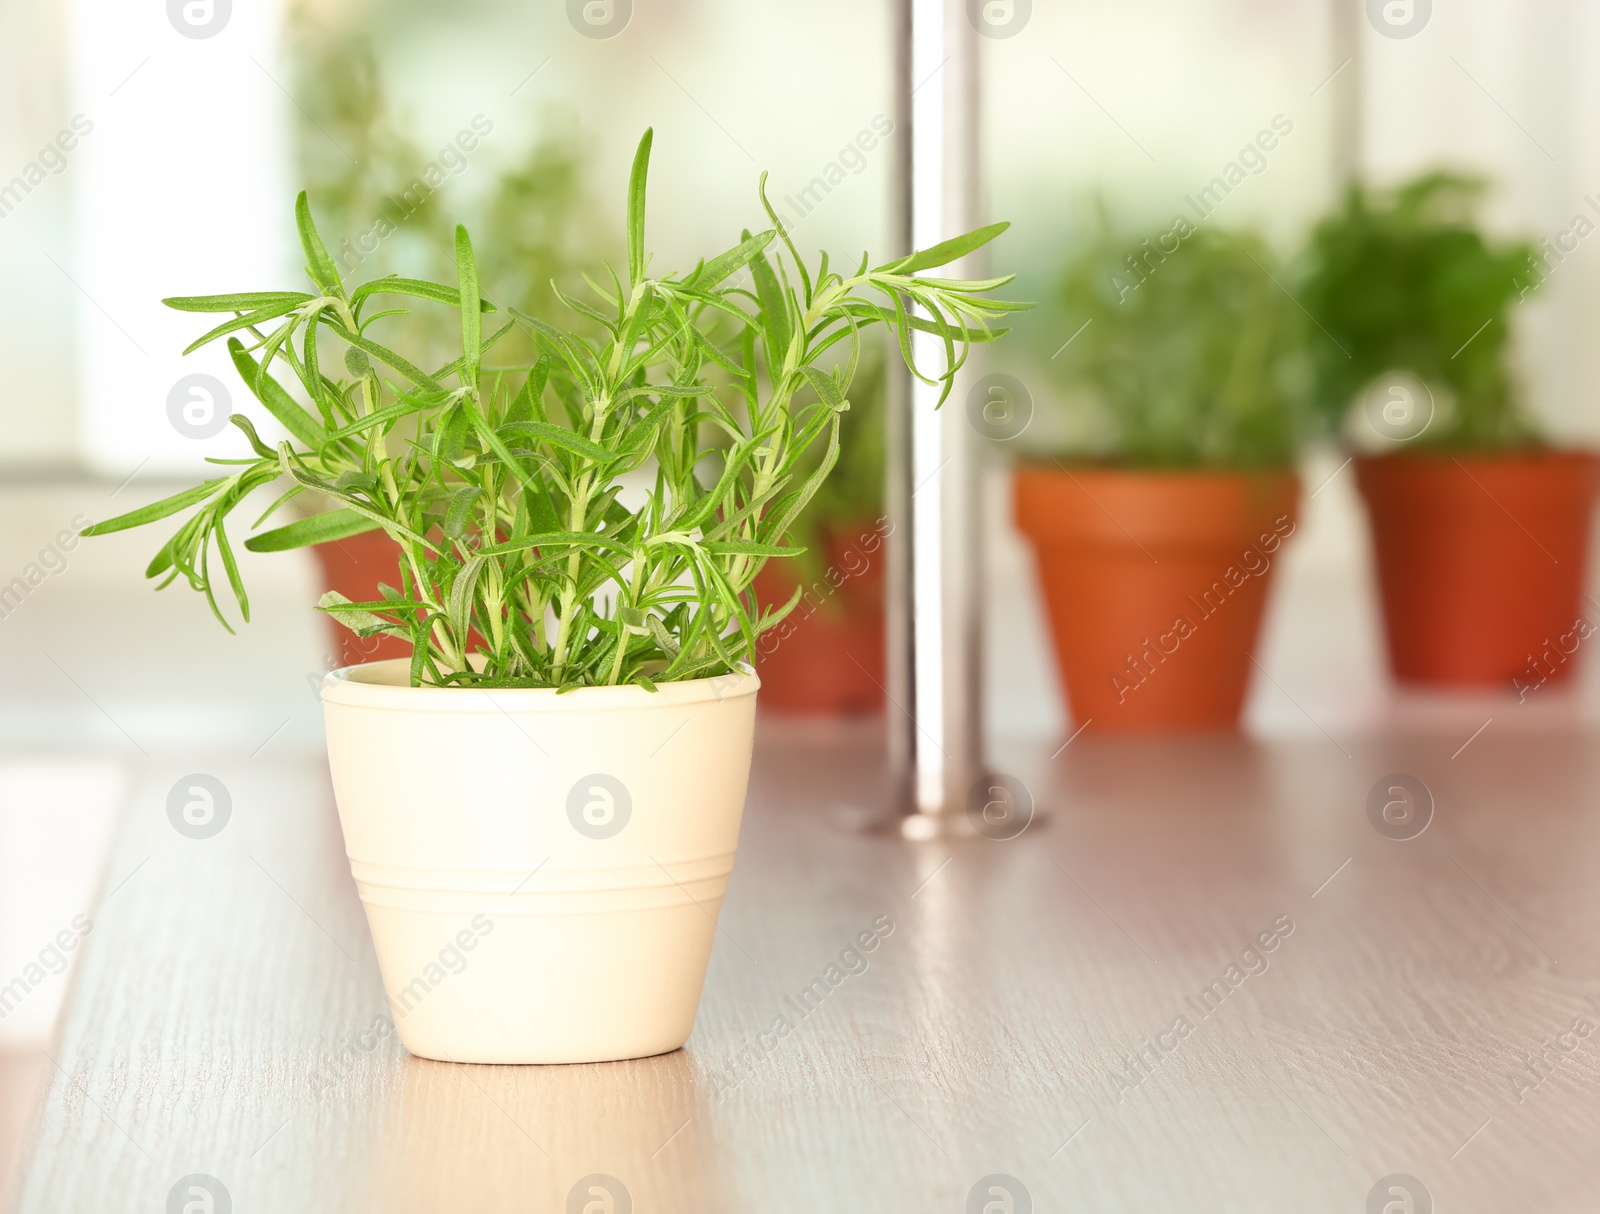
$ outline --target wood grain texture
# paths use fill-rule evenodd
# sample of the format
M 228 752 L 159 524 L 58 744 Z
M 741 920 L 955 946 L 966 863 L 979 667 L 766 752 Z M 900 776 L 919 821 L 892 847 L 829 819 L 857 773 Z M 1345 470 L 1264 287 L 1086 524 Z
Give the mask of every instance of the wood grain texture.
M 164 817 L 167 788 L 197 764 L 151 764 L 117 845 L 107 890 L 71 999 L 16 1203 L 20 1212 L 162 1210 L 174 1181 L 196 1172 L 220 1178 L 238 1211 L 562 1211 L 578 1178 L 601 1172 L 623 1182 L 637 1211 L 962 1211 L 978 1178 L 1003 1172 L 1025 1183 L 1037 1211 L 1362 1211 L 1378 1177 L 1405 1172 L 1423 1180 L 1440 1211 L 1592 1211 L 1600 1199 L 1600 1033 L 1579 1042 L 1536 1087 L 1525 1064 L 1579 1016 L 1600 1027 L 1600 956 L 1591 931 L 1600 910 L 1600 777 L 1590 736 L 1490 730 L 1454 759 L 1461 737 L 1420 735 L 1359 743 L 1078 739 L 1055 763 L 1025 772 L 1051 817 L 1010 842 L 908 844 L 849 828 L 883 793 L 872 731 L 763 728 L 743 840 L 695 1032 L 685 1051 L 634 1063 L 538 1068 L 455 1066 L 406 1057 L 391 1032 L 371 1050 L 345 1044 L 386 1021 L 379 979 L 340 843 L 321 754 L 211 760 L 235 799 L 229 828 L 207 842 L 179 837 Z M 1438 810 L 1425 833 L 1404 843 L 1380 836 L 1365 815 L 1368 789 L 1389 772 L 1412 772 L 1432 789 Z M 792 1000 L 884 915 L 894 929 L 803 1018 Z M 1240 957 L 1281 916 L 1294 924 L 1269 953 Z M 1227 993 L 1206 1016 L 1188 1001 L 1220 977 Z M 1183 1015 L 1193 1027 L 1168 1053 L 1157 1038 Z M 1116 1080 L 1149 1041 L 1148 1074 Z M 783 1015 L 793 1032 L 761 1037 Z

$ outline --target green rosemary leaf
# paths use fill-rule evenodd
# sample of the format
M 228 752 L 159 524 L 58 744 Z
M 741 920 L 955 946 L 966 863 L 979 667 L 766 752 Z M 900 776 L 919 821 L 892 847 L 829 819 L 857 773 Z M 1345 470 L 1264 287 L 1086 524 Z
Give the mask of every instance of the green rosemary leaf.
M 704 541 L 701 546 L 704 551 L 711 555 L 730 555 L 735 554 L 774 557 L 798 556 L 806 552 L 806 548 L 757 543 L 748 541 Z
M 104 535 L 142 525 L 170 516 L 215 494 L 220 486 L 225 485 L 232 478 L 216 478 L 135 510 L 86 527 L 80 534 L 84 536 Z
M 993 240 L 1010 227 L 1008 221 L 985 226 L 941 243 L 880 268 L 878 272 L 901 275 L 909 275 L 923 269 L 941 267 L 967 255 Z
M 238 337 L 230 337 L 227 347 L 227 352 L 245 385 L 289 433 L 310 448 L 322 446 L 326 439 L 322 426 L 284 390 L 283 386 L 258 365 Z
M 447 615 L 452 628 L 461 643 L 465 644 L 469 628 L 474 594 L 477 582 L 489 558 L 481 553 L 473 556 L 456 574 L 451 586 L 447 611 Z
M 457 269 L 460 286 L 460 312 L 463 356 L 461 379 L 466 386 L 474 387 L 478 384 L 482 336 L 478 275 L 470 238 L 464 226 L 457 225 L 455 232 L 455 248 Z
M 405 375 L 414 385 L 434 391 L 445 391 L 437 381 L 397 353 L 360 335 L 351 332 L 337 322 L 327 321 L 327 327 L 348 343 Z
M 277 457 L 274 449 L 267 446 L 262 442 L 250 420 L 242 414 L 230 414 L 228 421 L 244 433 L 258 457 L 275 462 Z
M 461 304 L 461 293 L 457 288 L 421 280 L 391 276 L 365 283 L 351 291 L 350 302 L 353 308 L 374 294 L 390 294 L 410 296 L 435 301 L 459 308 Z M 487 313 L 498 311 L 497 306 L 485 299 L 479 299 L 480 312 Z
M 328 434 L 327 441 L 336 441 L 372 430 L 386 428 L 396 420 L 432 406 L 435 402 L 415 397 L 405 397 L 400 401 L 361 418 Z
M 780 377 L 780 373 L 792 339 L 791 319 L 786 298 L 778 279 L 765 255 L 758 251 L 751 259 L 750 265 L 756 285 L 761 314 L 761 327 L 766 354 L 768 374 L 776 382 Z
M 218 516 L 213 532 L 231 589 L 239 606 L 243 621 L 248 623 L 250 619 L 249 600 L 238 569 L 236 560 L 226 535 L 223 518 Z
M 331 614 L 343 624 L 362 635 L 369 635 L 373 632 L 388 627 L 387 621 L 365 609 L 354 604 L 344 595 L 336 591 L 327 591 L 319 601 L 318 608 Z
M 336 509 L 293 522 L 278 528 L 249 537 L 245 542 L 246 549 L 254 553 L 283 551 L 346 538 L 378 529 L 379 525 L 371 518 L 349 509 Z
M 476 485 L 467 485 L 456 491 L 452 497 L 441 529 L 445 536 L 452 539 L 459 539 L 463 537 L 477 499 L 483 495 L 483 489 Z
M 630 284 L 635 287 L 643 280 L 645 263 L 644 236 L 645 232 L 646 182 L 654 130 L 646 128 L 636 151 L 630 175 L 628 194 L 627 230 Z
M 618 458 L 618 453 L 585 439 L 571 431 L 547 422 L 530 422 L 514 422 L 500 428 L 500 433 L 510 432 L 532 436 L 571 453 L 599 464 L 610 463 Z
M 777 234 L 775 228 L 753 236 L 746 234 L 739 245 L 703 264 L 686 281 L 684 285 L 702 292 L 708 291 L 742 269 L 756 256 L 770 244 Z
M 267 305 L 244 315 L 235 317 L 214 328 L 192 342 L 183 351 L 184 355 L 194 352 L 217 338 L 239 330 L 256 326 L 294 311 L 298 305 L 292 299 Z
M 253 292 L 192 297 L 169 297 L 162 300 L 163 305 L 175 310 L 200 313 L 217 312 L 252 312 L 264 308 L 287 303 L 291 308 L 310 301 L 315 297 L 301 292 Z
M 345 293 L 337 268 L 328 253 L 316 229 L 311 214 L 306 192 L 302 191 L 296 199 L 296 222 L 301 244 L 307 260 L 307 271 L 312 280 L 325 294 L 344 300 Z
M 500 555 L 529 549 L 550 547 L 573 548 L 595 547 L 611 550 L 625 556 L 632 556 L 632 550 L 608 536 L 593 532 L 558 531 L 550 533 L 525 535 L 512 540 L 484 547 L 481 552 L 486 555 Z
M 549 377 L 550 360 L 547 354 L 541 357 L 529 372 L 521 389 L 510 405 L 505 416 L 505 423 L 515 423 L 523 421 L 547 421 L 542 404 L 542 396 Z

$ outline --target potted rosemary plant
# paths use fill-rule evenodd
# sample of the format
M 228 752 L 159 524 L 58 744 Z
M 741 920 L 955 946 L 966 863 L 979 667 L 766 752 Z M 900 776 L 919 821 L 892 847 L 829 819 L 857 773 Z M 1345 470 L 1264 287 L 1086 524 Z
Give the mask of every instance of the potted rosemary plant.
M 1510 364 L 1512 308 L 1554 268 L 1535 260 L 1531 244 L 1486 239 L 1476 218 L 1487 184 L 1481 179 L 1434 171 L 1390 191 L 1353 187 L 1340 208 L 1313 231 L 1303 299 L 1327 338 L 1314 341 L 1317 405 L 1349 438 L 1372 529 L 1391 668 L 1402 681 L 1441 684 L 1534 686 L 1571 676 L 1569 658 L 1589 629 L 1581 604 L 1598 462 L 1592 453 L 1551 448 L 1526 410 Z
M 565 300 L 586 322 L 581 333 L 526 314 L 488 326 L 470 237 L 455 229 L 456 286 L 392 277 L 347 284 L 318 236 L 303 194 L 296 215 L 312 288 L 167 300 L 176 309 L 227 316 L 196 344 L 227 338 L 244 383 L 292 438 L 271 446 L 244 414 L 231 418 L 250 446 L 214 480 L 89 529 L 99 535 L 193 510 L 147 569 L 164 586 L 180 576 L 212 602 L 222 581 L 248 620 L 248 602 L 225 523 L 253 491 L 286 485 L 266 515 L 308 491 L 337 505 L 249 537 L 248 549 L 274 552 L 382 528 L 403 550 L 398 584 L 361 603 L 330 592 L 321 607 L 358 634 L 404 637 L 411 656 L 336 670 L 323 683 L 330 766 L 346 845 L 402 1041 L 422 1057 L 477 1062 L 581 1062 L 642 1056 L 678 1048 L 690 1033 L 739 830 L 750 759 L 757 679 L 747 662 L 755 645 L 795 604 L 760 602 L 751 585 L 766 559 L 795 554 L 785 535 L 834 465 L 863 327 L 894 327 L 908 360 L 913 327 L 939 336 L 947 359 L 930 380 L 948 385 L 970 342 L 992 339 L 987 321 L 1018 306 L 987 297 L 1003 283 L 916 277 L 982 245 L 1005 228 L 998 224 L 876 268 L 805 267 L 780 224 L 681 274 L 652 272 L 645 245 L 646 131 L 628 185 L 626 274 L 591 283 L 596 301 Z M 448 315 L 462 353 L 430 371 L 382 340 L 391 302 L 415 303 Z M 492 366 L 485 361 L 514 324 L 523 326 L 538 356 L 530 365 Z M 648 469 L 653 486 L 638 505 L 624 503 L 622 476 Z M 804 478 L 799 463 L 816 446 L 824 456 Z M 291 374 L 304 403 L 278 377 Z
M 1070 711 L 1079 725 L 1116 731 L 1235 727 L 1249 682 L 1251 655 L 1279 548 L 1294 530 L 1298 484 L 1292 466 L 1301 432 L 1300 342 L 1296 309 L 1273 282 L 1274 261 L 1267 246 L 1252 234 L 1186 227 L 1143 242 L 1103 232 L 1065 271 L 1062 324 L 1077 332 L 1056 363 L 1065 390 L 1062 408 L 1078 437 L 1070 445 L 1039 453 L 1015 472 L 1017 523 L 1033 544 Z

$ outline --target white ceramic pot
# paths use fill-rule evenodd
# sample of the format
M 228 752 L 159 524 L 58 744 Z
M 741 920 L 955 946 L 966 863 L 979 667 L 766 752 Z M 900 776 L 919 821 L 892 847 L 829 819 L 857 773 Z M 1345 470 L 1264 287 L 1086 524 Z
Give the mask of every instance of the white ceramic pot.
M 395 1024 L 411 1053 L 439 1060 L 488 1063 L 577 1063 L 641 1057 L 679 1048 L 692 1028 L 740 828 L 750 764 L 758 679 L 753 672 L 658 686 L 655 694 L 634 686 L 574 690 L 411 688 L 405 659 L 344 668 L 327 675 L 322 690 L 333 784 L 351 868 L 366 911 Z

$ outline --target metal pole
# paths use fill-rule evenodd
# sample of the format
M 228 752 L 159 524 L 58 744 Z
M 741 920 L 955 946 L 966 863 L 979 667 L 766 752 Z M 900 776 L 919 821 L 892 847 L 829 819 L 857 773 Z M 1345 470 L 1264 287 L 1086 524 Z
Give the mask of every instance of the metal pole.
M 1333 59 L 1338 68 L 1329 88 L 1334 109 L 1331 135 L 1333 185 L 1336 194 L 1340 195 L 1360 177 L 1362 162 L 1362 127 L 1364 119 L 1363 90 L 1363 62 L 1361 33 L 1366 14 L 1360 0 L 1331 0 L 1330 12 Z
M 965 419 L 963 381 L 942 410 L 935 411 L 939 388 L 904 376 L 890 407 L 889 505 L 895 528 L 890 580 L 891 764 L 901 833 L 911 839 L 972 832 L 966 813 L 968 795 L 982 775 L 977 537 L 978 516 L 973 435 Z M 900 0 L 897 10 L 901 51 L 897 77 L 903 137 L 898 216 L 908 230 L 908 246 L 925 248 L 972 228 L 977 222 L 978 42 L 963 0 Z M 940 368 L 943 348 L 930 334 L 916 334 L 912 341 L 920 366 Z M 959 264 L 941 273 L 972 274 L 974 266 Z
M 889 794 L 895 823 L 913 801 L 916 729 L 911 713 L 914 702 L 915 680 L 912 629 L 912 581 L 911 378 L 891 349 L 888 353 L 885 510 L 892 527 L 886 550 L 886 652 Z M 912 165 L 911 0 L 897 0 L 893 13 L 895 123 L 899 136 L 894 142 L 894 172 L 890 239 L 895 257 L 912 252 L 910 182 Z

